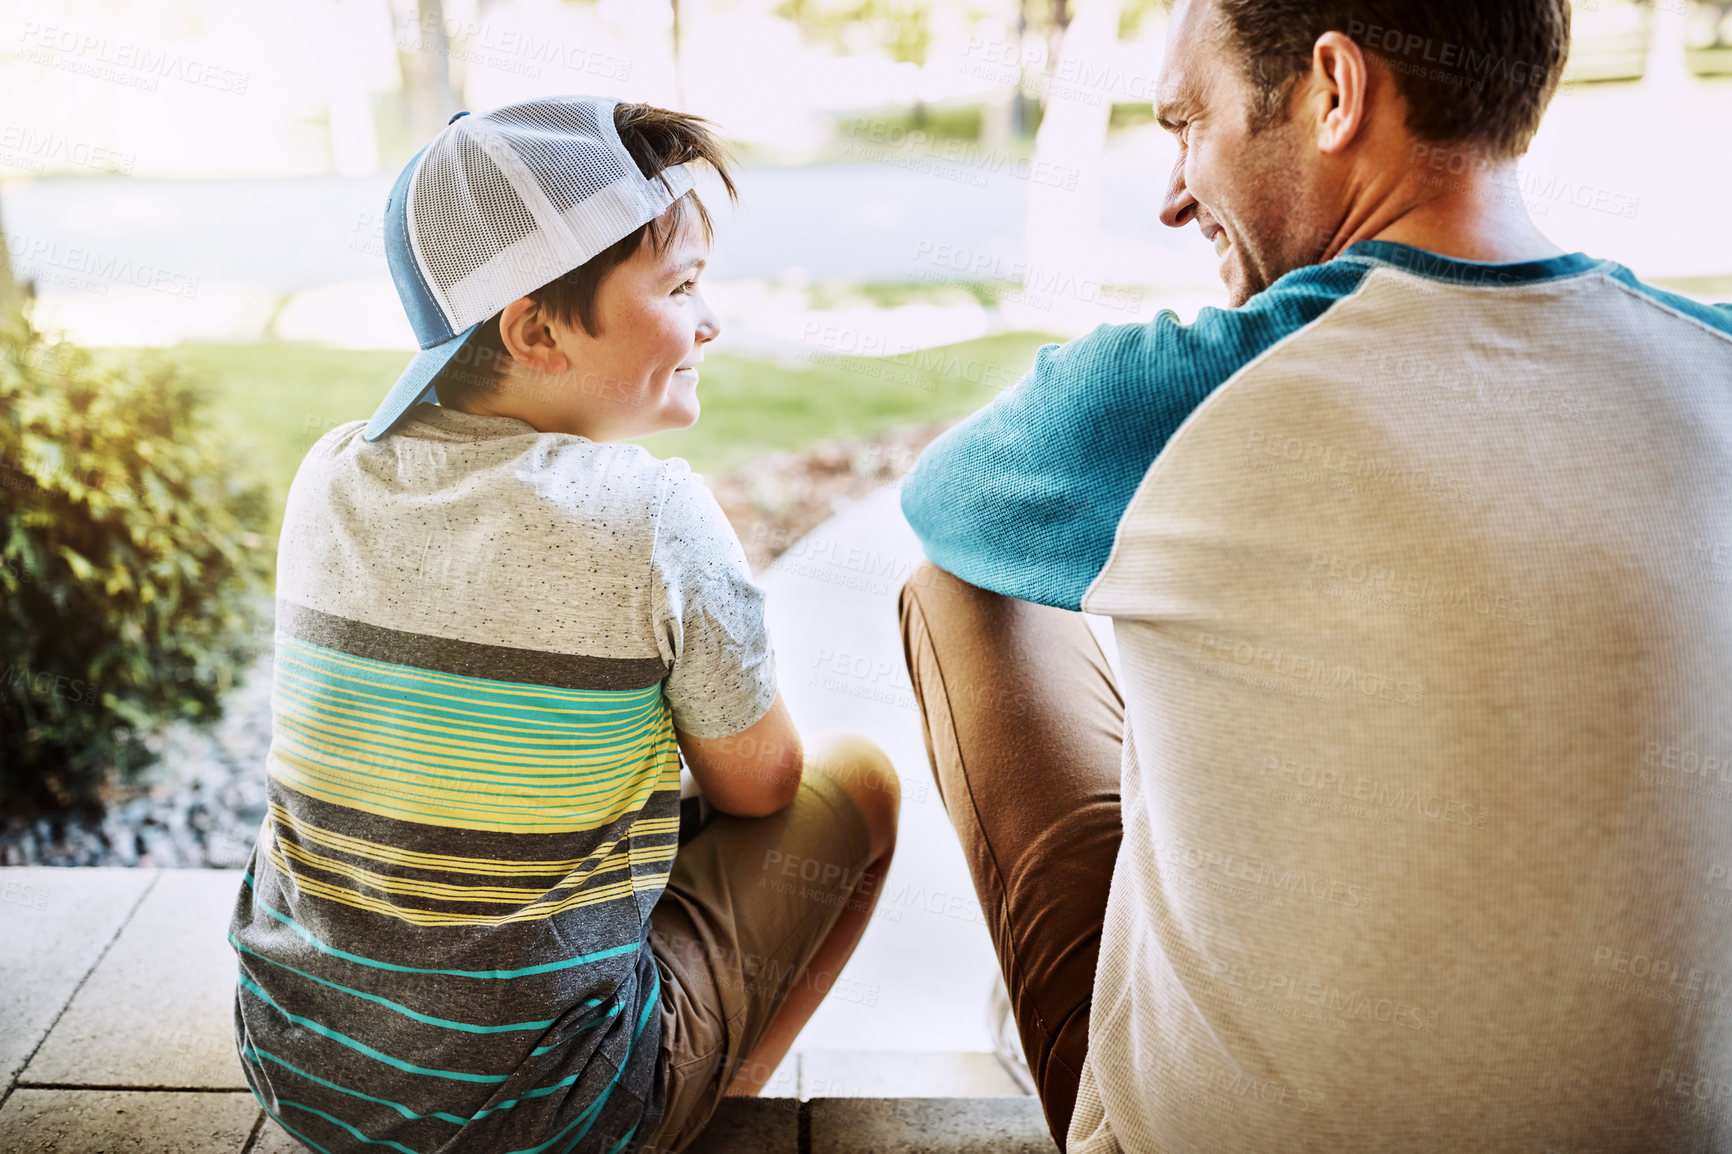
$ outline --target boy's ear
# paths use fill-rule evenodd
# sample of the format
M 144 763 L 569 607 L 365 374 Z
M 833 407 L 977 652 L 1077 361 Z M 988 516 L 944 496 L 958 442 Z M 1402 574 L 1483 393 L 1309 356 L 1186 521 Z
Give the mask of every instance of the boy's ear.
M 555 373 L 565 368 L 565 357 L 549 327 L 547 315 L 530 297 L 522 297 L 507 304 L 501 314 L 499 325 L 501 342 L 516 364 L 543 373 Z

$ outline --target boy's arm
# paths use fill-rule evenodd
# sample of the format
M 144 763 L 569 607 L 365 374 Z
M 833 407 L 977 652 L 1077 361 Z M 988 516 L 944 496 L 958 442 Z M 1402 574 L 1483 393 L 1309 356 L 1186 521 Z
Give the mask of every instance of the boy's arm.
M 800 739 L 777 687 L 762 590 L 754 581 L 736 534 L 703 482 L 676 461 L 658 514 L 651 574 L 657 634 L 670 669 L 663 688 L 681 751 L 696 783 L 711 806 L 737 816 L 765 816 L 791 803 L 800 783 L 803 756 Z
M 791 805 L 802 779 L 803 753 L 800 738 L 779 691 L 770 709 L 759 720 L 738 734 L 716 738 L 699 738 L 676 730 L 682 753 L 704 797 L 719 811 L 741 817 L 767 816 Z

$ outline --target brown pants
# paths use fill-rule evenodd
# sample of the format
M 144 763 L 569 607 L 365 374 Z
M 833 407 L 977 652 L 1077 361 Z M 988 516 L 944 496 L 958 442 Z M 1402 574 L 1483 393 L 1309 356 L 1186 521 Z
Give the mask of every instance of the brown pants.
M 1063 1149 L 1086 1050 L 1092 990 L 1108 891 L 1121 835 L 1119 788 L 1124 706 L 1104 655 L 1081 615 L 987 592 L 927 563 L 916 570 L 901 592 L 899 603 L 904 650 L 941 799 L 960 839 L 1002 969 L 1019 1030 L 1053 1137 Z

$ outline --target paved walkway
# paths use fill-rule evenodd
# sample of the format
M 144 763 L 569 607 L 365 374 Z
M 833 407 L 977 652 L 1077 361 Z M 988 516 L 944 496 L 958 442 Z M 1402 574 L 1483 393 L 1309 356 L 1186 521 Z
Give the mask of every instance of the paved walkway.
M 850 991 L 863 991 L 863 998 L 826 1000 L 802 1035 L 802 1045 L 843 1049 L 973 1051 L 990 1049 L 985 1006 L 998 969 L 964 859 L 935 788 L 901 651 L 896 605 L 899 587 L 924 555 L 899 509 L 899 490 L 889 486 L 848 507 L 789 548 L 763 575 L 782 691 L 800 729 L 845 728 L 867 734 L 887 751 L 902 780 L 903 804 L 897 852 L 873 921 L 843 976 Z M 1111 656 L 1116 653 L 1101 618 L 1089 619 Z

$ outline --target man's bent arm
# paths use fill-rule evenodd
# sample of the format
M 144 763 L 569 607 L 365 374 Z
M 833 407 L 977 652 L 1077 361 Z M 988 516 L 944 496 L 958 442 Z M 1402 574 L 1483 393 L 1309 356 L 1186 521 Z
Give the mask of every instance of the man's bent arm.
M 1159 421 L 1126 421 L 1124 412 L 1148 379 L 1148 325 L 1103 326 L 1067 344 L 1042 346 L 1031 369 L 1014 388 L 933 442 L 902 489 L 902 507 L 933 563 L 984 589 L 1073 610 L 1109 555 L 1117 522 L 1160 443 Z
M 972 584 L 1009 596 L 1074 610 L 1110 556 L 1119 520 L 1154 459 L 1191 412 L 1219 386 L 1272 345 L 1319 318 L 1358 286 L 1371 266 L 1347 259 L 1290 274 L 1237 310 L 1205 308 L 1189 326 L 1167 311 L 1146 324 L 1104 325 L 1068 344 L 1041 347 L 1034 365 L 1018 384 L 927 448 L 903 489 L 902 508 L 933 563 Z

